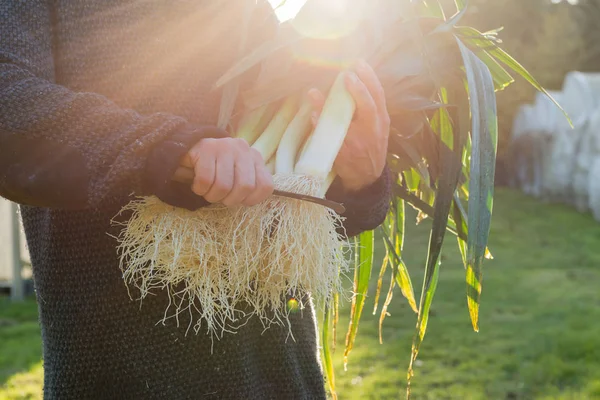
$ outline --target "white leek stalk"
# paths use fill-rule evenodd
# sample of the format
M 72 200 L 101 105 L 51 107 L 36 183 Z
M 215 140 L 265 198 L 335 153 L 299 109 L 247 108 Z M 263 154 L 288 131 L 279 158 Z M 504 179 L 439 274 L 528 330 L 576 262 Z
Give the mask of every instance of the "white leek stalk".
M 267 170 L 272 174 L 275 174 L 276 170 L 276 157 L 272 157 L 271 159 L 266 165 Z
M 240 121 L 235 137 L 245 139 L 251 146 L 263 131 L 272 117 L 274 108 L 273 104 L 266 104 L 253 110 L 245 112 Z
M 356 107 L 353 97 L 347 90 L 345 84 L 345 72 L 341 72 L 337 77 L 329 92 L 315 129 L 307 141 L 306 148 L 296 164 L 294 172 L 326 180 L 331 171 L 335 160 L 344 141 L 351 123 Z
M 325 180 L 322 184 L 319 191 L 316 195 L 319 197 L 324 198 L 329 188 L 333 182 L 337 175 L 334 171 L 330 171 Z
M 310 132 L 302 143 L 300 151 L 298 152 L 294 161 L 294 173 L 296 173 L 296 165 L 299 160 L 303 157 L 306 152 L 307 146 L 309 142 L 310 137 L 312 136 L 312 132 Z
M 285 100 L 283 104 L 264 131 L 252 146 L 254 148 L 260 152 L 264 160 L 268 160 L 275 154 L 280 141 L 288 126 L 294 117 L 298 109 L 298 99 L 294 96 L 290 96 Z
M 294 165 L 300 149 L 307 136 L 310 132 L 311 122 L 312 104 L 306 97 L 295 116 L 285 131 L 277 149 L 276 156 L 275 172 L 279 174 L 292 174 L 294 171 Z

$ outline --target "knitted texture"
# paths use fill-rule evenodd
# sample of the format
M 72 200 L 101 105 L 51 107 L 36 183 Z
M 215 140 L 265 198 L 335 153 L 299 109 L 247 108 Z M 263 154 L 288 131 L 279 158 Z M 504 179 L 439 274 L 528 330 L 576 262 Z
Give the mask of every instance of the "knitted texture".
M 215 81 L 236 59 L 245 1 L 129 0 L 0 1 L 0 195 L 20 204 L 33 266 L 43 343 L 45 399 L 325 399 L 323 376 L 319 363 L 313 310 L 307 296 L 304 310 L 290 316 L 291 327 L 272 326 L 264 332 L 261 322 L 251 318 L 237 332 L 212 343 L 210 336 L 188 332 L 189 314 L 160 324 L 169 298 L 160 292 L 141 303 L 131 300 L 120 272 L 116 247 L 117 228 L 110 221 L 134 195 L 154 194 L 174 204 L 178 193 L 169 190 L 164 174 L 156 174 L 156 159 L 170 170 L 193 141 L 212 131 L 201 128 L 217 123 L 220 95 L 212 89 Z M 333 190 L 328 195 L 346 203 L 348 211 L 345 229 L 350 236 L 375 227 L 383 221 L 389 202 L 390 175 L 387 171 L 375 185 L 358 194 L 349 195 Z M 275 22 L 267 4 L 252 20 L 250 48 L 272 33 Z

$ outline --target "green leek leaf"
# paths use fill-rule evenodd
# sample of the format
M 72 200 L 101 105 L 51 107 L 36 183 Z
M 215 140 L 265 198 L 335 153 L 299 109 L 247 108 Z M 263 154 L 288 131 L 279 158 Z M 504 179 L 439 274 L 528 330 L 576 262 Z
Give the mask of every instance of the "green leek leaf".
M 472 150 L 470 166 L 470 173 L 468 211 L 468 221 L 469 233 L 467 243 L 467 296 L 469 311 L 474 331 L 479 331 L 478 321 L 479 305 L 481 293 L 482 265 L 486 250 L 492 216 L 495 166 L 498 136 L 496 102 L 491 74 L 485 64 L 457 38 L 458 45 L 463 55 L 470 99 L 472 122 L 471 136 L 472 142 Z
M 356 248 L 357 261 L 355 266 L 354 295 L 352 301 L 351 315 L 349 327 L 346 337 L 344 356 L 344 366 L 347 367 L 348 356 L 352 349 L 357 334 L 359 322 L 366 299 L 373 265 L 374 249 L 374 230 L 362 232 L 357 241 L 357 250 Z

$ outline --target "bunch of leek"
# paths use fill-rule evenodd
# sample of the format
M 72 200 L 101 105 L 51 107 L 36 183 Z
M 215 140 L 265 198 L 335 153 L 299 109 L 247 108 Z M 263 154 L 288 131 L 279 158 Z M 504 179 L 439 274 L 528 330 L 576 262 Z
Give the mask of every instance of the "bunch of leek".
M 347 1 L 343 16 L 322 2 L 309 0 L 294 20 L 281 24 L 278 36 L 252 53 L 246 54 L 218 83 L 225 87 L 258 63 L 272 72 L 270 66 L 278 62 L 286 66 L 267 79 L 263 74 L 255 86 L 240 94 L 247 108 L 247 115 L 314 87 L 330 91 L 319 123 L 307 143 L 318 144 L 314 154 L 294 164 L 294 172 L 322 177 L 331 173 L 331 158 L 322 155 L 324 151 L 335 156 L 353 113 L 351 98 L 338 85 L 339 72 L 358 58 L 366 59 L 373 66 L 384 86 L 392 125 L 388 162 L 396 174 L 394 194 L 388 218 L 379 228 L 386 251 L 377 279 L 376 305 L 380 296 L 382 278 L 387 270 L 391 272 L 391 282 L 380 316 L 380 330 L 396 284 L 417 315 L 416 328 L 409 368 L 409 392 L 413 365 L 424 337 L 439 272 L 441 250 L 446 231 L 455 235 L 466 271 L 467 303 L 474 331 L 479 329 L 478 319 L 483 259 L 491 257 L 487 245 L 492 213 L 497 134 L 496 92 L 504 89 L 514 81 L 509 71 L 516 73 L 553 100 L 539 83 L 515 60 L 499 47 L 498 31 L 480 32 L 473 28 L 457 25 L 467 9 L 467 1 L 455 0 L 455 8 L 448 17 L 439 1 L 407 0 Z M 410 277 L 402 257 L 405 203 L 419 211 L 419 219 L 432 218 L 431 236 L 425 264 L 422 295 L 417 304 Z M 345 363 L 353 345 L 373 270 L 374 232 L 364 232 L 356 242 L 353 295 L 349 329 L 346 336 Z M 324 365 L 331 393 L 335 398 L 335 383 L 331 358 L 339 302 L 334 294 L 323 306 L 321 325 Z M 320 68 L 334 60 L 339 68 Z M 288 141 L 282 140 L 281 148 L 288 149 Z M 297 142 L 289 141 L 289 147 L 297 149 Z M 281 172 L 291 172 L 291 163 Z M 281 63 L 282 58 L 296 61 Z M 275 156 L 275 166 L 278 162 L 279 151 Z

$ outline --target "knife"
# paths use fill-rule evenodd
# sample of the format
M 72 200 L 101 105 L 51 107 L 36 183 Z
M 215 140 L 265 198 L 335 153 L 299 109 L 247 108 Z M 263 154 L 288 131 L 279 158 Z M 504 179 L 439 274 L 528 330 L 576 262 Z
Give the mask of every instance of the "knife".
M 281 197 L 290 198 L 309 202 L 327 207 L 339 214 L 343 214 L 346 210 L 343 204 L 330 200 L 322 198 L 290 192 L 279 190 L 274 190 L 273 195 Z M 194 177 L 194 173 L 192 169 L 181 166 L 176 170 L 172 180 L 186 184 L 192 184 Z

